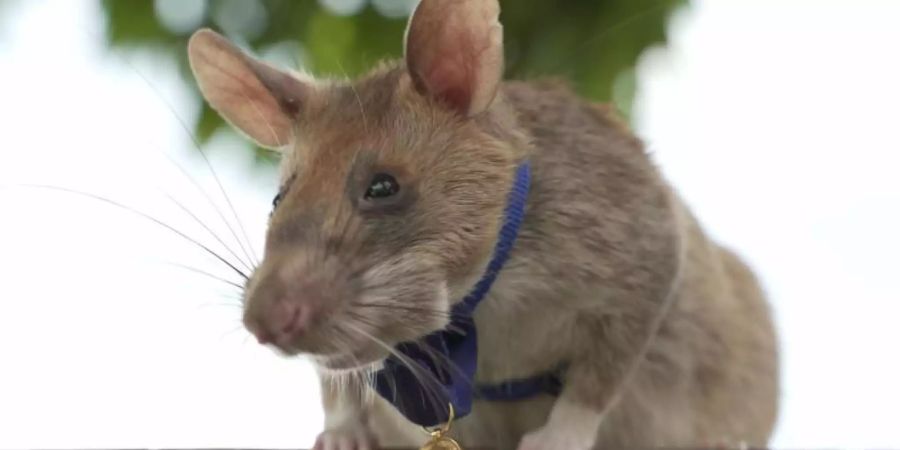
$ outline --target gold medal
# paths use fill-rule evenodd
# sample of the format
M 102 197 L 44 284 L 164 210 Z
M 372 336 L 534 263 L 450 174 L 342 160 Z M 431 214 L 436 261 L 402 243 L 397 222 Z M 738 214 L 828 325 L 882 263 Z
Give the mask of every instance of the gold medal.
M 422 446 L 420 450 L 462 450 L 462 447 L 453 439 L 444 435 L 449 432 L 452 422 L 454 419 L 454 410 L 451 403 L 449 406 L 449 417 L 447 423 L 443 426 L 434 430 L 425 430 L 430 436 L 429 441 Z
M 444 436 L 439 432 L 432 432 L 431 438 L 420 450 L 462 450 L 459 444 L 454 440 L 448 437 Z

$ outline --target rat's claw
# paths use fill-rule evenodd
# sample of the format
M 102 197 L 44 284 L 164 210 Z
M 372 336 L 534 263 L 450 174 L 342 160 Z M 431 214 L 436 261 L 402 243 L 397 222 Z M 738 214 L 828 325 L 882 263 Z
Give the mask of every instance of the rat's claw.
M 326 430 L 319 435 L 313 448 L 315 450 L 377 450 L 377 445 L 373 437 L 361 427 L 352 429 L 342 429 Z

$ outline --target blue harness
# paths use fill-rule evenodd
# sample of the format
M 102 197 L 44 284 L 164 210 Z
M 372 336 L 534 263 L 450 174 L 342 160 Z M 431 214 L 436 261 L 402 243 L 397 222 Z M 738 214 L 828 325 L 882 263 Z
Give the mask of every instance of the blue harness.
M 474 385 L 474 380 L 477 364 L 477 332 L 472 316 L 476 307 L 484 298 L 508 258 L 524 218 L 524 210 L 530 186 L 530 165 L 526 162 L 518 167 L 513 188 L 509 194 L 499 238 L 485 274 L 466 297 L 452 308 L 451 324 L 446 329 L 429 334 L 419 341 L 398 344 L 395 349 L 403 358 L 392 355 L 385 361 L 383 368 L 376 373 L 373 382 L 377 392 L 396 407 L 409 421 L 422 426 L 431 427 L 446 423 L 450 416 L 450 404 L 457 419 L 470 413 L 474 398 L 492 401 L 516 401 L 542 394 L 559 395 L 562 387 L 560 374 L 555 372 L 489 385 Z M 412 366 L 412 370 L 404 362 Z

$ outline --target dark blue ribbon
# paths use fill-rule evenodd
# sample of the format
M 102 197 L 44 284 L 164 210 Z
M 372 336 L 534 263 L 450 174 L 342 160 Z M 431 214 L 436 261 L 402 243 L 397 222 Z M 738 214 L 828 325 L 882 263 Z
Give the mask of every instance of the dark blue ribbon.
M 504 382 L 496 385 L 474 385 L 477 362 L 477 333 L 472 316 L 476 307 L 484 298 L 508 258 L 524 218 L 526 201 L 530 187 L 530 165 L 526 162 L 518 167 L 504 214 L 504 220 L 492 258 L 484 275 L 466 297 L 452 309 L 451 324 L 446 329 L 430 334 L 417 343 L 401 343 L 395 347 L 407 364 L 395 355 L 390 356 L 374 379 L 375 388 L 380 395 L 390 402 L 411 422 L 428 427 L 446 423 L 449 418 L 449 405 L 452 404 L 455 417 L 460 418 L 470 414 L 473 398 L 495 401 L 510 401 L 519 400 L 543 393 L 558 395 L 561 388 L 558 373 L 542 374 L 529 378 Z

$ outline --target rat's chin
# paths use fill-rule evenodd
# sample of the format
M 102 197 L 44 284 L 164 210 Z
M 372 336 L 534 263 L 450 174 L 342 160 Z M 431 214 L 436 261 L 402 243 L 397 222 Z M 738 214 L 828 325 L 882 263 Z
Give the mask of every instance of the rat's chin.
M 312 358 L 319 367 L 328 371 L 334 371 L 339 372 L 360 370 L 380 364 L 384 359 L 388 357 L 389 353 L 379 348 L 363 349 L 357 351 L 330 355 L 317 355 Z

